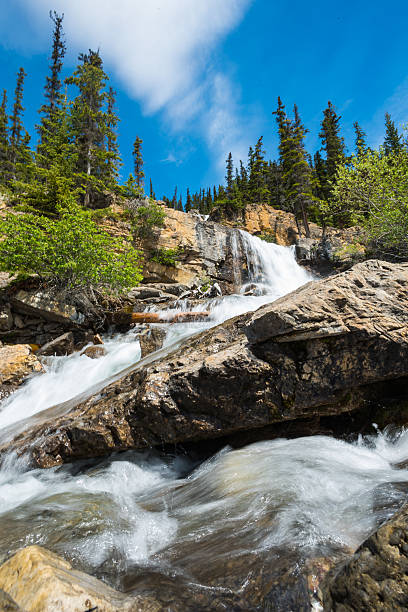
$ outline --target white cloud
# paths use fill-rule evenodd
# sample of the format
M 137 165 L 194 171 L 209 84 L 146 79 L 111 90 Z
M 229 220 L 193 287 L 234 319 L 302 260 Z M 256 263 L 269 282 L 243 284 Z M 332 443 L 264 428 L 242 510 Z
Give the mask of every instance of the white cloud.
M 252 0 L 53 0 L 52 5 L 55 10 L 65 13 L 64 27 L 70 47 L 79 50 L 99 47 L 105 63 L 121 81 L 130 95 L 140 101 L 145 112 L 149 114 L 163 111 L 170 126 L 176 130 L 182 130 L 192 121 L 201 125 L 208 145 L 222 154 L 237 146 L 239 128 L 232 82 L 221 72 L 214 72 L 212 65 L 212 54 L 223 39 L 242 19 Z M 43 23 L 48 21 L 49 0 L 19 0 L 35 22 L 48 33 L 50 24 L 45 28 Z

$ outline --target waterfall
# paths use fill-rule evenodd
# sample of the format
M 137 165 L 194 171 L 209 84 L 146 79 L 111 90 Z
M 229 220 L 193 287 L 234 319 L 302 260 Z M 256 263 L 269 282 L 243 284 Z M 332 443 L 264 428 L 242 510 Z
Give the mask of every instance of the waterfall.
M 231 249 L 234 279 L 237 287 L 235 294 L 209 300 L 190 309 L 195 310 L 209 310 L 211 315 L 208 321 L 197 323 L 186 323 L 178 325 L 160 325 L 167 330 L 167 337 L 164 344 L 169 350 L 190 336 L 242 313 L 252 311 L 286 294 L 312 279 L 311 274 L 297 264 L 293 248 L 268 243 L 241 230 L 233 230 L 231 238 Z M 98 360 L 92 360 L 85 356 L 75 353 L 67 357 L 48 357 L 44 364 L 46 373 L 31 379 L 0 405 L 0 441 L 4 435 L 4 428 L 26 419 L 62 402 L 65 402 L 75 397 L 139 361 L 140 357 L 139 343 L 135 337 L 135 332 L 131 330 L 127 333 L 105 338 L 106 355 Z M 247 270 L 247 282 L 242 286 L 242 264 L 244 260 Z M 250 285 L 254 288 L 251 295 L 243 295 Z M 212 248 L 225 249 L 225 245 L 213 243 Z M 188 305 L 180 304 L 179 311 L 188 310 Z
M 248 282 L 241 287 L 241 292 L 245 292 L 253 284 L 258 295 L 268 295 L 275 298 L 286 294 L 312 279 L 312 275 L 299 265 L 296 260 L 294 247 L 285 247 L 272 243 L 267 242 L 242 230 L 238 230 L 231 243 L 234 265 L 234 281 L 235 279 L 235 267 L 239 265 L 238 260 L 243 256 L 246 262 Z

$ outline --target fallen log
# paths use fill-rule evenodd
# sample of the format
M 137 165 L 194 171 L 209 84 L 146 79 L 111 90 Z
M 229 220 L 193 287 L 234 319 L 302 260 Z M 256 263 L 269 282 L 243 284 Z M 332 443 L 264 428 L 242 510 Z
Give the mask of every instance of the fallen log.
M 112 319 L 112 323 L 117 326 L 124 327 L 129 327 L 135 323 L 183 323 L 204 321 L 211 314 L 208 312 L 174 312 L 174 314 L 168 311 L 160 313 L 147 312 L 139 313 L 120 311 L 113 314 Z

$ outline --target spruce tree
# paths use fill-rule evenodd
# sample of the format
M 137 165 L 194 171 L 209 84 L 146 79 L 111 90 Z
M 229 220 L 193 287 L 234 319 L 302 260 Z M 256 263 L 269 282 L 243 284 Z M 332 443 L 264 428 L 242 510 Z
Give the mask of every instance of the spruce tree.
M 153 189 L 152 179 L 150 177 L 150 198 L 154 200 L 156 199 L 155 193 Z
M 226 174 L 225 178 L 226 182 L 226 187 L 227 197 L 230 201 L 232 199 L 233 181 L 233 164 L 232 153 L 230 152 L 226 161 Z
M 140 188 L 143 188 L 144 181 L 144 177 L 143 164 L 144 164 L 142 154 L 142 145 L 143 141 L 137 136 L 134 143 L 133 148 L 134 171 L 134 175 L 136 179 L 137 183 Z
M 397 128 L 394 122 L 391 118 L 391 115 L 387 112 L 385 115 L 385 127 L 386 129 L 384 143 L 384 151 L 385 155 L 389 155 L 401 152 L 403 148 L 402 137 L 399 133 Z
M 7 113 L 7 93 L 5 89 L 3 92 L 2 102 L 0 106 L 0 184 L 4 185 L 7 181 L 9 168 L 8 164 L 9 156 L 8 122 Z
M 340 135 L 340 123 L 341 116 L 337 115 L 334 105 L 329 100 L 328 106 L 323 113 L 324 117 L 321 124 L 321 130 L 319 134 L 323 144 L 323 149 L 327 155 L 325 160 L 327 181 L 321 187 L 325 196 L 325 199 L 329 199 L 331 192 L 331 182 L 335 180 L 336 173 L 338 165 L 344 163 L 345 159 L 345 150 L 344 139 Z
M 186 196 L 186 200 L 185 211 L 188 212 L 192 209 L 192 201 L 190 193 L 189 188 L 187 188 Z
M 98 51 L 89 50 L 89 54 L 80 54 L 79 59 L 80 63 L 71 77 L 66 80 L 67 85 L 77 85 L 79 93 L 72 104 L 71 119 L 71 136 L 77 148 L 78 154 L 77 177 L 84 191 L 84 206 L 97 206 L 106 187 L 104 180 L 106 176 L 106 164 L 111 155 L 106 150 L 105 136 L 107 129 L 107 118 L 103 108 L 106 98 L 105 85 L 108 78 L 103 69 L 103 63 Z
M 17 179 L 17 164 L 22 161 L 26 156 L 29 138 L 23 127 L 22 116 L 25 108 L 22 106 L 24 82 L 26 74 L 22 66 L 17 73 L 17 80 L 14 99 L 13 111 L 10 117 L 10 130 L 9 153 L 9 179 L 13 181 Z
M 61 100 L 61 92 L 62 84 L 60 78 L 64 58 L 66 50 L 62 25 L 64 15 L 59 15 L 55 12 L 50 11 L 49 15 L 54 24 L 50 70 L 50 75 L 46 77 L 45 94 L 46 101 L 40 109 L 39 112 L 42 116 L 40 124 L 37 127 L 39 138 L 37 146 L 37 151 L 42 155 L 44 163 L 47 163 L 47 155 L 46 144 L 49 133 L 53 131 L 54 127 L 55 113 L 59 107 Z
M 252 202 L 269 202 L 270 194 L 266 182 L 266 166 L 264 157 L 265 153 L 263 149 L 263 137 L 261 136 L 257 142 L 254 149 L 250 148 L 250 152 L 249 156 L 250 162 L 250 169 L 248 187 L 249 196 Z
M 360 156 L 364 154 L 367 150 L 366 137 L 365 133 L 357 121 L 353 125 L 355 132 L 355 146 L 357 155 Z
M 313 193 L 313 177 L 304 145 L 305 129 L 301 122 L 297 106 L 294 106 L 294 120 L 292 121 L 287 117 L 285 108 L 280 98 L 278 98 L 278 107 L 275 113 L 278 125 L 280 160 L 285 197 L 287 203 L 294 214 L 300 232 L 299 220 L 302 222 L 306 236 L 310 236 L 308 221 L 308 212 L 315 199 Z
M 121 165 L 121 159 L 119 151 L 117 132 L 117 127 L 119 122 L 119 118 L 116 109 L 116 93 L 114 89 L 110 87 L 106 96 L 107 104 L 106 118 L 105 120 L 106 126 L 105 130 L 106 142 L 106 150 L 104 174 L 104 179 L 105 186 L 111 190 L 115 189 L 119 175 L 119 165 Z

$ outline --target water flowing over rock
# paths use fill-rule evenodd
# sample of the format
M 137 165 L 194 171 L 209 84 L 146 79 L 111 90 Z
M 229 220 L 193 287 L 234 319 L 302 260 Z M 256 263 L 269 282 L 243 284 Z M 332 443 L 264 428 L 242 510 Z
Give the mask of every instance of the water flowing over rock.
M 390 612 L 404 611 L 408 609 L 408 509 L 406 505 L 362 544 L 351 559 L 342 566 L 328 582 L 324 588 L 324 610 L 328 612 L 353 612 L 357 610 L 367 612 L 378 610 Z
M 177 350 L 160 361 L 137 369 L 104 389 L 102 393 L 80 404 L 66 415 L 33 428 L 16 442 L 17 447 L 30 449 L 36 464 L 45 467 L 81 457 L 99 456 L 118 450 L 218 437 L 243 430 L 310 416 L 335 415 L 365 406 L 369 398 L 380 393 L 382 384 L 408 376 L 408 265 L 371 260 L 323 281 L 314 281 L 253 313 L 247 313 L 194 337 Z

